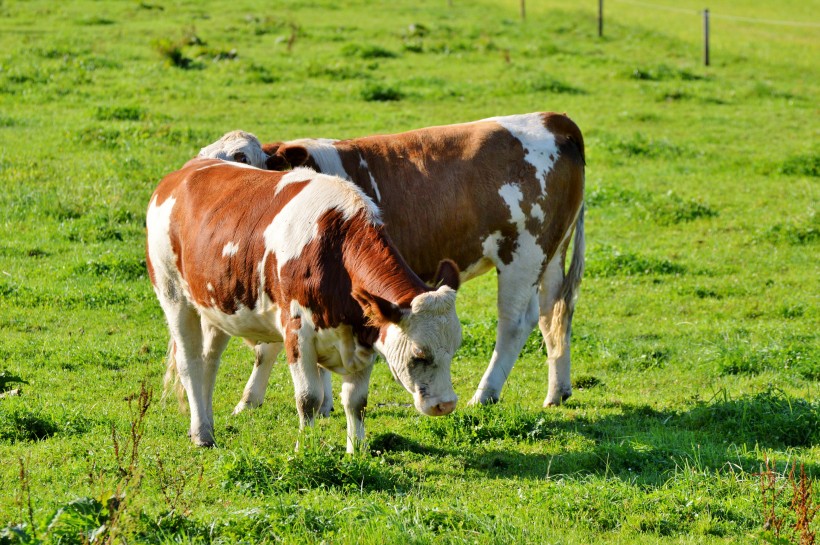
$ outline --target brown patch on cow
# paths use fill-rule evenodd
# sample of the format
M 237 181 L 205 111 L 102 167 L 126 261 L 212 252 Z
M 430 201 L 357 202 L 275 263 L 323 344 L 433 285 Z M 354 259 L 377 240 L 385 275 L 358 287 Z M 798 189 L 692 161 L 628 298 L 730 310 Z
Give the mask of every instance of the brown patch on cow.
M 187 281 L 190 295 L 196 304 L 203 307 L 215 307 L 225 314 L 234 314 L 240 305 L 253 310 L 259 298 L 260 277 L 259 266 L 266 254 L 264 238 L 264 230 L 281 210 L 308 182 L 288 183 L 277 195 L 275 188 L 283 174 L 238 168 L 227 165 L 219 165 L 208 169 L 194 171 L 174 195 L 181 201 L 172 210 L 172 223 L 171 242 L 178 259 L 178 268 Z M 275 260 L 268 256 L 265 271 L 266 279 L 272 278 L 271 274 L 275 269 Z M 226 244 L 236 245 L 239 249 L 232 255 L 222 255 Z M 197 265 L 189 268 L 188 263 Z M 213 290 L 206 288 L 210 284 Z
M 579 128 L 566 116 L 561 114 L 547 113 L 543 115 L 545 125 L 554 135 L 559 152 L 559 156 L 547 178 L 548 198 L 543 200 L 542 210 L 548 220 L 538 238 L 539 244 L 547 250 L 547 261 L 560 250 L 564 259 L 569 240 L 564 238 L 574 225 L 575 215 L 582 204 L 584 192 L 584 142 Z M 560 248 L 562 241 L 565 247 Z
M 513 183 L 521 190 L 523 198 L 520 207 L 526 218 L 523 226 L 535 237 L 548 258 L 554 255 L 573 221 L 583 196 L 584 144 L 580 129 L 563 114 L 543 113 L 542 118 L 545 126 L 555 137 L 559 155 L 550 154 L 555 166 L 546 179 L 547 195 L 543 194 L 534 166 L 527 162 L 522 143 L 497 123 L 490 121 L 428 128 L 391 135 L 379 135 L 334 142 L 347 176 L 379 204 L 383 221 L 395 244 L 412 269 L 424 280 L 432 280 L 440 260 L 450 258 L 463 270 L 479 261 L 484 255 L 482 244 L 492 233 L 500 233 L 501 237 L 497 251 L 499 260 L 506 265 L 510 263 L 518 246 L 518 228 L 498 192 L 503 185 Z M 537 203 L 544 215 L 544 221 L 533 216 L 533 208 Z M 371 181 L 371 175 L 378 186 L 379 198 Z
M 302 325 L 302 320 L 300 316 L 290 317 L 288 309 L 282 309 L 282 320 L 285 331 L 284 340 L 287 362 L 292 365 L 300 360 L 300 339 L 299 335 Z
M 508 265 L 513 261 L 514 253 L 518 247 L 518 233 L 513 231 L 506 234 L 499 241 L 497 249 L 497 254 L 499 258 L 504 265 Z
M 268 170 L 283 171 L 303 166 L 317 170 L 315 161 L 312 158 L 307 148 L 303 145 L 278 142 L 263 144 L 262 149 L 269 155 L 265 165 Z
M 395 135 L 377 136 L 339 141 L 335 145 L 348 176 L 372 198 L 378 200 L 386 228 L 397 247 L 412 269 L 423 279 L 431 281 L 442 258 L 452 259 L 461 270 L 478 261 L 483 255 L 482 240 L 495 231 L 511 232 L 509 209 L 497 206 L 498 188 L 522 171 L 532 170 L 531 166 L 505 159 L 512 155 L 523 158 L 521 143 L 491 122 L 469 124 L 429 128 Z M 380 199 L 377 199 L 371 180 L 371 174 L 378 187 Z M 517 241 L 511 239 L 507 244 L 511 249 Z M 361 158 L 366 162 L 368 169 L 361 167 Z M 461 233 L 470 233 L 470 238 L 462 237 Z
M 350 325 L 360 344 L 370 348 L 378 335 L 378 328 L 387 325 L 387 321 L 374 314 L 370 305 L 357 301 L 353 294 L 371 294 L 403 308 L 408 308 L 413 298 L 429 289 L 410 269 L 398 253 L 385 233 L 384 226 L 372 224 L 363 210 L 346 221 L 340 211 L 333 209 L 323 214 L 318 221 L 319 236 L 305 246 L 298 260 L 291 260 L 283 264 L 279 281 L 282 292 L 287 293 L 303 307 L 311 310 L 314 324 L 319 329 L 335 328 L 342 324 Z M 335 262 L 344 266 L 329 266 Z
M 561 155 L 564 156 L 567 150 L 567 144 L 572 144 L 576 150 L 575 156 L 580 159 L 581 166 L 585 164 L 585 153 L 584 140 L 579 127 L 567 115 L 551 112 L 543 113 L 544 125 L 556 138 L 556 143 L 561 151 Z

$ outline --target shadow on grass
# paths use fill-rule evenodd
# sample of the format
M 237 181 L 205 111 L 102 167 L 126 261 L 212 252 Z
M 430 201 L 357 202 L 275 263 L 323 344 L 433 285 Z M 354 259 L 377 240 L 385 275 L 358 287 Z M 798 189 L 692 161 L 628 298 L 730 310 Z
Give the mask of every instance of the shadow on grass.
M 562 475 L 601 475 L 649 486 L 661 486 L 675 473 L 740 472 L 750 474 L 760 471 L 765 450 L 787 451 L 792 448 L 809 447 L 820 442 L 820 403 L 789 396 L 779 390 L 771 388 L 760 393 L 731 399 L 725 393 L 707 402 L 697 402 L 685 410 L 657 410 L 647 405 L 617 405 L 618 414 L 595 415 L 570 415 L 564 411 L 526 411 L 520 408 L 501 405 L 467 409 L 445 418 L 420 420 L 419 429 L 436 447 L 393 434 L 378 437 L 381 452 L 410 452 L 429 455 L 447 455 L 462 459 L 465 468 L 486 472 L 489 476 L 540 479 Z M 550 443 L 554 454 L 520 452 L 511 442 Z M 820 477 L 820 464 L 808 463 L 804 467 L 809 477 Z M 794 454 L 783 454 L 783 467 Z

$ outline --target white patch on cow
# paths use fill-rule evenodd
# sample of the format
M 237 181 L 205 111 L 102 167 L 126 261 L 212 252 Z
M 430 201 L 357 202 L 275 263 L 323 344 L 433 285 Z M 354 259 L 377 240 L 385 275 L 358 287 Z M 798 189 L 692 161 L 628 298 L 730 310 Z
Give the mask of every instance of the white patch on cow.
M 290 304 L 289 310 L 291 318 L 301 317 L 302 315 L 303 308 L 296 300 L 292 300 Z
M 266 165 L 266 161 L 267 157 L 262 148 L 261 144 L 255 135 L 241 130 L 236 130 L 225 134 L 217 141 L 201 149 L 198 155 L 198 157 L 219 159 L 234 162 L 238 153 L 242 153 L 247 164 L 243 163 L 234 163 L 237 165 L 249 166 L 257 168 L 264 169 Z
M 355 184 L 337 177 L 314 173 L 312 178 L 308 184 L 284 206 L 264 232 L 266 251 L 275 255 L 278 271 L 290 260 L 299 257 L 304 247 L 318 236 L 318 219 L 328 211 L 335 209 L 342 213 L 343 219 L 348 220 L 360 211 L 365 210 L 370 221 L 374 223 L 380 223 L 378 210 L 373 202 Z
M 359 166 L 367 172 L 370 179 L 371 185 L 375 194 L 376 201 L 381 203 L 381 197 L 380 192 L 375 179 L 370 171 L 367 163 L 364 158 L 360 156 L 360 162 Z
M 537 202 L 532 206 L 530 214 L 532 218 L 542 222 L 545 220 L 545 214 L 543 210 L 539 204 Z
M 505 265 L 498 254 L 499 245 L 503 238 L 500 231 L 494 232 L 482 241 L 484 255 L 494 259 L 499 272 L 509 270 L 508 275 L 515 276 L 520 274 L 522 282 L 531 283 L 531 271 L 539 271 L 542 264 L 546 258 L 543 249 L 534 235 L 525 228 L 527 218 L 522 209 L 521 204 L 524 198 L 519 185 L 509 183 L 503 185 L 499 190 L 499 194 L 511 212 L 511 222 L 515 224 L 517 233 L 516 245 L 510 263 Z
M 525 218 L 523 211 L 520 204 L 523 199 L 523 194 L 520 188 L 517 184 L 508 183 L 502 186 L 499 190 L 499 194 L 504 201 L 511 213 L 511 221 L 523 228 L 523 222 Z
M 156 276 L 156 290 L 163 290 L 167 288 L 166 281 L 177 276 L 176 267 L 176 256 L 171 245 L 170 232 L 171 215 L 176 199 L 169 196 L 161 205 L 157 205 L 157 196 L 152 199 L 147 212 L 146 220 L 147 232 L 147 244 L 149 257 Z M 169 297 L 173 294 L 165 294 Z
M 497 231 L 487 236 L 482 242 L 483 255 L 491 259 L 497 267 L 501 262 L 499 258 L 498 251 L 502 236 L 500 231 Z
M 208 283 L 206 287 L 209 292 L 213 292 L 214 290 L 214 286 L 210 283 Z
M 336 140 L 328 139 L 303 139 L 301 140 L 290 141 L 286 144 L 300 145 L 306 148 L 322 173 L 338 176 L 346 179 L 350 179 L 349 174 L 344 170 L 338 150 L 334 146 Z
M 230 335 L 244 338 L 257 342 L 283 342 L 280 323 L 280 313 L 278 307 L 267 308 L 258 304 L 252 309 L 240 304 L 234 313 L 228 315 L 222 311 L 214 304 L 210 307 L 197 307 L 200 313 L 205 320 Z
M 548 131 L 544 125 L 542 114 L 528 114 L 489 118 L 482 121 L 494 121 L 507 130 L 520 141 L 525 151 L 525 160 L 536 168 L 536 173 L 542 192 L 546 192 L 546 177 L 550 173 L 559 154 L 554 135 Z
M 312 169 L 305 167 L 299 167 L 284 174 L 278 183 L 275 192 L 277 194 L 286 186 L 293 183 L 305 182 L 310 180 L 316 176 L 317 172 Z
M 224 257 L 229 257 L 234 256 L 238 252 L 239 248 L 238 244 L 232 242 L 228 242 L 223 248 L 222 255 Z

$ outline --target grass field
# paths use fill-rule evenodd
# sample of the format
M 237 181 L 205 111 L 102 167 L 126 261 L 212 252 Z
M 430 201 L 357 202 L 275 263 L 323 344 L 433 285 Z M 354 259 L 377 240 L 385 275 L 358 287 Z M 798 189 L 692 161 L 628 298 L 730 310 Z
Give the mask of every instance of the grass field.
M 1 1 L 0 6 L 0 392 L 20 388 L 23 394 L 0 399 L 0 543 L 169 542 L 234 543 L 777 543 L 773 512 L 785 543 L 797 539 L 789 470 L 796 462 L 812 479 L 815 506 L 820 488 L 819 201 L 820 1 L 712 1 L 712 67 L 701 66 L 699 1 L 650 0 L 691 14 L 647 8 L 625 1 L 607 1 L 605 37 L 597 38 L 596 2 L 529 2 L 523 23 L 516 2 L 309 0 L 303 2 Z M 560 409 L 541 409 L 546 390 L 545 351 L 534 332 L 495 407 L 465 408 L 438 420 L 418 415 L 383 363 L 374 372 L 366 424 L 371 453 L 345 456 L 344 415 L 339 409 L 307 435 L 305 450 L 293 453 L 299 427 L 286 365 L 275 367 L 265 405 L 231 417 L 251 367 L 251 353 L 235 339 L 224 356 L 214 400 L 218 449 L 194 449 L 185 434 L 189 420 L 171 400 L 160 400 L 167 331 L 144 265 L 144 210 L 157 182 L 227 130 L 243 128 L 268 141 L 310 136 L 343 138 L 541 110 L 567 112 L 583 129 L 587 144 L 587 269 L 573 327 L 573 397 Z M 465 340 L 453 366 L 454 384 L 462 401 L 470 398 L 492 352 L 495 322 L 495 279 L 489 274 L 462 287 L 458 302 Z M 816 26 L 790 26 L 721 19 L 720 15 L 807 22 Z

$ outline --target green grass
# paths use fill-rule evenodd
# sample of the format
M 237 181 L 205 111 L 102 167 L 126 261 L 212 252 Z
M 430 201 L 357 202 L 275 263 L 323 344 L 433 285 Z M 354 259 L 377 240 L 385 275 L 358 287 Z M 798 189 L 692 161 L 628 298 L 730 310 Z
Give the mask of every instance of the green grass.
M 118 536 L 135 543 L 763 543 L 764 508 L 758 472 L 774 458 L 781 516 L 790 517 L 788 469 L 798 462 L 814 480 L 820 477 L 818 256 L 816 106 L 819 101 L 817 29 L 713 19 L 712 67 L 701 66 L 699 2 L 675 2 L 692 16 L 608 2 L 604 39 L 596 36 L 595 3 L 528 2 L 526 22 L 518 19 L 518 2 L 288 2 L 271 6 L 244 0 L 225 6 L 210 2 L 0 2 L 0 395 L 20 391 L 0 398 L 0 544 L 41 541 L 71 543 Z M 217 449 L 194 449 L 185 435 L 188 417 L 156 392 L 142 421 L 136 417 L 133 397 L 143 382 L 159 391 L 167 342 L 165 323 L 144 270 L 144 211 L 157 181 L 230 129 L 243 128 L 268 141 L 312 136 L 343 138 L 541 110 L 565 111 L 582 127 L 587 145 L 587 269 L 573 327 L 573 397 L 561 409 L 541 409 L 546 390 L 545 352 L 538 333 L 531 336 L 496 406 L 465 408 L 438 420 L 418 415 L 382 363 L 374 371 L 366 423 L 369 452 L 346 456 L 342 407 L 300 440 L 289 372 L 277 365 L 264 406 L 236 417 L 230 415 L 251 369 L 251 353 L 238 341 L 227 348 L 215 394 Z M 495 278 L 489 274 L 462 287 L 458 302 L 465 340 L 453 364 L 454 386 L 462 401 L 470 398 L 492 352 L 495 323 Z M 717 14 L 817 22 L 817 2 L 715 1 L 708 7 Z

